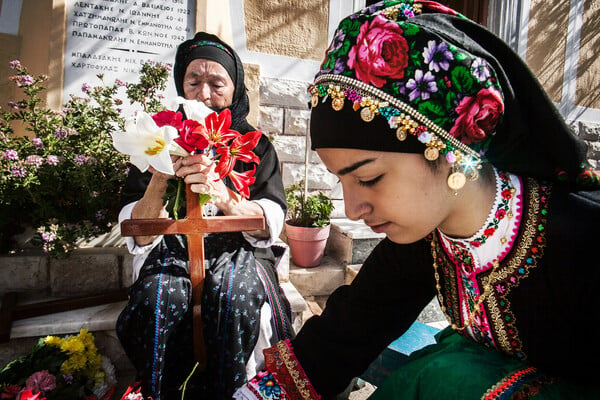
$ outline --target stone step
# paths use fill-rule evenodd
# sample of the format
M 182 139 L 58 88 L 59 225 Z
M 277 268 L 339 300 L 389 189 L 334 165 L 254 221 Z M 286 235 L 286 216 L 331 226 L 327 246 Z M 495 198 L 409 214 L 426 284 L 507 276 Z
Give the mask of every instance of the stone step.
M 95 341 L 100 353 L 108 357 L 114 365 L 118 382 L 115 393 L 117 399 L 135 380 L 135 370 L 125 353 L 116 334 L 115 326 L 118 317 L 127 302 L 123 301 L 109 304 L 18 320 L 13 322 L 9 342 L 0 343 L 0 370 L 4 367 L 7 363 L 30 352 L 39 339 L 48 335 L 61 336 L 78 333 L 82 329 L 87 329 L 95 335 Z M 297 332 L 308 317 L 312 315 L 307 315 L 308 306 L 305 300 L 290 281 L 281 283 L 281 287 L 291 306 L 293 328 Z
M 346 218 L 338 218 L 331 221 L 332 227 L 325 252 L 330 257 L 336 260 L 343 265 L 356 264 L 362 264 L 375 246 L 385 237 L 385 234 L 378 234 L 374 232 L 361 221 L 352 221 Z

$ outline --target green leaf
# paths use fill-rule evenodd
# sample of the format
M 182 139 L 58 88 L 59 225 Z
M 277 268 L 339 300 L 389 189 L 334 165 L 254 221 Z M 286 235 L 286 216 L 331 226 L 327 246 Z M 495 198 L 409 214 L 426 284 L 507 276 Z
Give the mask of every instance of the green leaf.
M 451 77 L 452 85 L 459 91 L 463 93 L 467 93 L 471 91 L 474 83 L 474 79 L 473 77 L 467 68 L 462 66 L 458 66 L 452 70 Z

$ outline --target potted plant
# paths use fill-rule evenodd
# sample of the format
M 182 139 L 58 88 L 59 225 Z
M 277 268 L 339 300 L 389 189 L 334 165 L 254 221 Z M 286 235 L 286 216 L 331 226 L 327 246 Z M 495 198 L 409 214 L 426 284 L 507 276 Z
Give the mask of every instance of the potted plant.
M 311 267 L 318 266 L 322 259 L 330 229 L 330 217 L 333 210 L 333 204 L 330 198 L 320 191 L 309 196 L 303 181 L 304 191 L 299 184 L 293 184 L 285 189 L 286 199 L 288 206 L 288 217 L 286 221 L 286 234 L 291 253 L 292 259 L 295 265 L 303 267 Z

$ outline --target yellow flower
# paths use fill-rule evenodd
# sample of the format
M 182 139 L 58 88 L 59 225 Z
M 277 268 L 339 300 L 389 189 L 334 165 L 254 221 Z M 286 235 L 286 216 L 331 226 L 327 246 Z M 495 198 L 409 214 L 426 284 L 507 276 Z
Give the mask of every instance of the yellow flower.
M 64 339 L 54 336 L 48 336 L 44 338 L 44 343 L 47 345 L 58 347 L 61 347 L 63 340 Z
M 69 354 L 82 353 L 85 351 L 85 346 L 77 336 L 69 336 L 71 337 L 67 337 L 61 347 L 61 350 Z
M 72 354 L 61 366 L 61 373 L 66 375 L 70 374 L 72 375 L 76 372 L 81 370 L 85 368 L 86 362 L 86 357 L 82 354 Z

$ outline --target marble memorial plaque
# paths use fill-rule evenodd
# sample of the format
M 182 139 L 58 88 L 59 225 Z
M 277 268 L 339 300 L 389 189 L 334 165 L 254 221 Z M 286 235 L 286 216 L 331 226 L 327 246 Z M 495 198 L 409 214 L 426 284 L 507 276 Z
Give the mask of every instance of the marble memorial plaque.
M 70 94 L 81 95 L 83 84 L 95 86 L 101 83 L 96 75 L 103 74 L 104 82 L 111 84 L 117 79 L 126 82 L 137 82 L 140 66 L 147 61 L 158 61 L 173 64 L 177 46 L 183 41 L 194 36 L 195 16 L 195 0 L 142 1 L 138 0 L 96 0 L 82 1 L 68 0 L 67 4 L 64 91 L 63 101 L 67 100 Z M 169 79 L 167 95 L 175 95 L 174 85 Z

